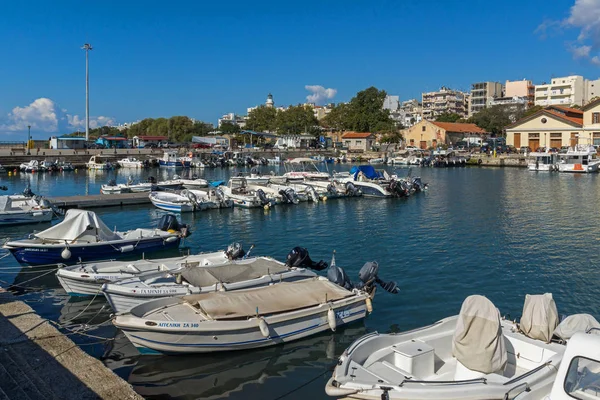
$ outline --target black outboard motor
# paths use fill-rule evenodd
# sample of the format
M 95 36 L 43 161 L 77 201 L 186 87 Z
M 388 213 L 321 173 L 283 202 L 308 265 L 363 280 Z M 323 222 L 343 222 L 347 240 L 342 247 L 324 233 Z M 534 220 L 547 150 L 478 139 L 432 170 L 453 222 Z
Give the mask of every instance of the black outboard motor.
M 262 205 L 264 206 L 271 203 L 269 199 L 267 197 L 265 193 L 262 189 L 258 189 L 256 193 L 260 200 Z
M 172 214 L 166 214 L 168 215 L 163 215 L 158 224 L 157 229 L 167 232 L 169 231 L 180 232 L 181 236 L 186 237 L 190 235 L 191 233 L 187 224 L 183 224 L 178 221 L 176 216 Z
M 23 196 L 28 197 L 33 197 L 35 195 L 33 191 L 31 189 L 29 185 L 23 190 Z
M 349 290 L 355 288 L 371 292 L 375 284 L 379 285 L 386 291 L 393 294 L 397 294 L 400 291 L 395 281 L 386 282 L 380 279 L 378 275 L 379 266 L 377 262 L 366 262 L 359 272 L 359 278 L 361 282 L 355 285 L 350 280 L 342 268 L 332 265 L 327 272 L 327 278 L 332 282 Z
M 328 264 L 321 260 L 316 263 L 310 258 L 307 248 L 295 247 L 288 253 L 286 261 L 286 265 L 290 268 L 308 268 L 319 271 L 327 268 Z
M 329 183 L 327 187 L 327 192 L 331 194 L 337 194 L 337 190 L 336 186 L 332 183 Z
M 157 182 L 155 177 L 151 176 L 150 176 L 147 178 L 147 182 L 150 183 L 155 184 Z
M 298 200 L 295 191 L 291 188 L 286 188 L 285 190 L 283 189 L 280 190 L 279 193 L 282 197 L 283 201 L 284 201 L 289 204 L 297 204 Z
M 358 190 L 352 182 L 346 182 L 345 186 L 346 190 L 346 195 L 353 196 L 354 196 L 358 195 L 359 191 Z
M 327 271 L 327 279 L 332 282 L 336 284 L 349 290 L 353 290 L 354 286 L 347 275 L 344 269 L 338 266 L 332 265 Z
M 228 246 L 226 251 L 225 253 L 227 256 L 229 260 L 235 260 L 243 257 L 246 253 L 243 249 L 242 245 L 240 243 L 234 242 Z
M 116 181 L 115 179 L 111 179 L 107 184 L 107 186 L 108 186 L 112 187 L 117 186 Z
M 8 190 L 8 187 L 6 186 L 0 186 L 0 190 L 4 191 Z

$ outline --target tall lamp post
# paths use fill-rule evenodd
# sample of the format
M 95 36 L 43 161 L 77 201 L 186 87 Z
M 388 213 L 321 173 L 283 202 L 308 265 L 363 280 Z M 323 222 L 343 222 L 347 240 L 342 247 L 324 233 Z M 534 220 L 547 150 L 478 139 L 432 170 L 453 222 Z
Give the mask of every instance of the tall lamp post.
M 27 155 L 30 155 L 30 143 L 31 139 L 30 130 L 31 126 L 29 124 L 28 126 L 28 134 L 27 149 Z
M 93 49 L 91 45 L 87 43 L 86 42 L 82 48 L 83 50 L 84 48 L 86 55 L 86 143 L 89 139 L 89 66 L 88 55 L 89 51 Z

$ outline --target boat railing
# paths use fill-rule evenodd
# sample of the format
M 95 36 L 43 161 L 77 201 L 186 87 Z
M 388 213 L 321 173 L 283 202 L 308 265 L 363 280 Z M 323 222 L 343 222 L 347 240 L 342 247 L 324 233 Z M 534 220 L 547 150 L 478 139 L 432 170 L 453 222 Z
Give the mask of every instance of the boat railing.
M 483 378 L 477 378 L 466 380 L 442 381 L 405 379 L 397 386 L 402 387 L 406 384 L 411 384 L 413 383 L 425 385 L 455 385 L 472 384 L 476 384 L 480 383 L 487 384 L 487 379 L 482 377 Z

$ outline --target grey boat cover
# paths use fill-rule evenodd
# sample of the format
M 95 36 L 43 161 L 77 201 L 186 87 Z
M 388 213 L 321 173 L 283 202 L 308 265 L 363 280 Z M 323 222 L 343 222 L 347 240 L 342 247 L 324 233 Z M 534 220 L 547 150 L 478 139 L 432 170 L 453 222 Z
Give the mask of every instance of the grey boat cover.
M 507 362 L 507 352 L 501 327 L 500 314 L 498 310 L 490 300 L 483 296 L 473 295 L 466 298 L 462 305 L 458 318 L 453 340 L 452 354 L 462 364 L 469 369 L 487 374 L 502 370 Z
M 200 263 L 191 263 L 181 273 L 182 277 L 188 282 L 194 286 L 199 287 L 205 287 L 214 285 L 219 282 L 226 283 L 239 282 L 264 276 L 264 275 L 275 274 L 287 271 L 289 269 L 282 263 L 277 261 L 264 258 L 258 258 L 249 263 L 245 262 L 240 263 L 234 261 L 230 263 L 214 266 L 198 266 Z
M 110 230 L 97 216 L 94 212 L 76 209 L 69 209 L 66 214 L 64 220 L 60 223 L 44 231 L 35 234 L 36 237 L 47 240 L 56 241 L 65 241 L 69 243 L 94 243 L 102 241 L 109 241 L 121 239 L 120 235 Z
M 7 196 L 0 196 L 0 211 L 8 211 L 12 209 L 12 203 L 10 197 L 6 195 Z
M 586 332 L 592 328 L 600 328 L 600 323 L 592 316 L 588 314 L 575 314 L 567 317 L 557 326 L 553 333 L 555 335 L 559 337 L 564 340 L 568 340 L 577 332 Z
M 330 301 L 334 301 L 353 296 L 353 292 L 347 290 L 329 281 L 316 278 L 293 282 L 284 282 L 274 285 L 249 290 L 226 292 L 217 292 L 184 296 L 183 300 L 202 310 L 211 318 L 215 320 L 256 316 L 258 310 L 259 315 L 278 313 L 310 307 Z
M 526 295 L 524 306 L 520 323 L 520 330 L 527 336 L 533 339 L 541 340 L 547 343 L 551 340 L 553 332 L 558 324 L 559 320 L 557 308 L 551 293 L 547 293 L 542 295 Z

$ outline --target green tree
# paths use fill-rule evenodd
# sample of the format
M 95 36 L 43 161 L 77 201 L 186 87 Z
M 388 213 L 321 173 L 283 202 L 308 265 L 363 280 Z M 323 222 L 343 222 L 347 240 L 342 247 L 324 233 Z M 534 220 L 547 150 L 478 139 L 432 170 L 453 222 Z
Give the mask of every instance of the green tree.
M 327 128 L 338 130 L 352 130 L 360 132 L 370 132 L 382 127 L 389 126 L 393 123 L 389 114 L 389 110 L 383 109 L 383 104 L 387 93 L 374 87 L 371 87 L 357 93 L 348 104 L 340 104 L 333 108 L 331 112 L 322 120 L 322 125 Z
M 297 134 L 314 132 L 314 127 L 318 126 L 318 122 L 311 107 L 301 105 L 289 107 L 287 110 L 277 112 L 276 119 L 276 129 L 279 134 Z
M 239 133 L 241 129 L 240 128 L 237 124 L 234 124 L 230 122 L 223 122 L 220 127 L 219 129 L 222 134 L 235 134 Z
M 452 123 L 456 122 L 462 118 L 459 114 L 453 113 L 449 113 L 445 112 L 436 117 L 435 121 L 438 122 L 452 122 Z
M 350 130 L 350 117 L 349 119 L 350 108 L 349 104 L 343 103 L 332 108 L 330 112 L 321 120 L 321 125 L 326 128 L 336 130 L 334 131 Z
M 277 127 L 277 109 L 270 107 L 266 107 L 265 105 L 261 105 L 251 111 L 248 115 L 248 119 L 246 125 L 247 129 L 256 131 L 261 132 L 275 132 Z
M 498 135 L 502 134 L 506 126 L 512 123 L 510 112 L 505 109 L 507 108 L 500 106 L 493 106 L 491 107 L 485 108 L 473 115 L 469 120 L 488 132 Z

